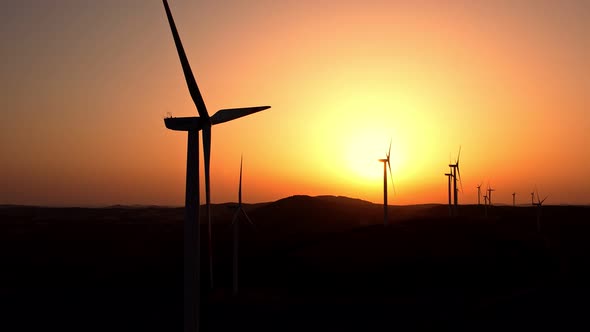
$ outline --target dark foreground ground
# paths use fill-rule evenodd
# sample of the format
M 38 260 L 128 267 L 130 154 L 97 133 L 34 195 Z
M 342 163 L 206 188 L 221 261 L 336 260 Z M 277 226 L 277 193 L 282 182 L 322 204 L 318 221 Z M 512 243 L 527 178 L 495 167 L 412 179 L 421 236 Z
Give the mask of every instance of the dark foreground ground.
M 246 210 L 256 224 L 255 228 L 242 225 L 241 292 L 237 297 L 231 296 L 231 205 L 214 205 L 215 290 L 208 291 L 206 241 L 202 242 L 203 331 L 318 331 L 449 330 L 480 331 L 549 329 L 554 330 L 590 330 L 590 207 L 543 206 L 542 234 L 536 233 L 536 210 L 531 207 L 491 207 L 488 218 L 483 218 L 483 206 L 462 206 L 458 218 L 447 218 L 447 206 L 433 205 L 390 207 L 391 225 L 386 228 L 381 224 L 382 206 L 345 198 L 296 196 L 271 203 L 246 206 Z M 3 207 L 0 211 L 0 331 L 29 331 L 35 329 L 69 331 L 181 331 L 183 319 L 183 281 L 182 209 L 113 207 L 104 209 Z M 207 232 L 203 224 L 202 239 Z

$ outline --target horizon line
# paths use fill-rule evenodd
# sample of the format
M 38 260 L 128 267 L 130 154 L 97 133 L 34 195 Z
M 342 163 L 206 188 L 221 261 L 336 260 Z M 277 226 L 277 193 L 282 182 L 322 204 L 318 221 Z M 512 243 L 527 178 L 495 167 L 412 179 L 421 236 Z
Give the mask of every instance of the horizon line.
M 143 204 L 137 203 L 89 204 L 87 205 L 45 204 L 26 204 L 0 203 L 0 208 L 75 208 L 95 208 L 99 209 L 116 208 L 168 208 L 172 209 L 177 208 L 184 208 L 184 205 L 178 205 L 156 204 L 147 203 Z M 376 205 L 382 205 L 382 202 L 372 202 L 364 199 L 353 197 L 338 195 L 317 195 L 296 194 L 287 196 L 275 200 L 256 202 L 242 202 L 242 204 L 247 205 L 266 204 L 294 197 L 309 197 L 313 198 L 330 197 L 350 199 L 357 200 Z M 428 203 L 400 204 L 388 204 L 388 206 L 395 207 L 401 207 L 427 205 L 448 205 L 448 202 L 430 202 Z M 547 204 L 543 206 L 563 206 L 590 207 L 590 203 L 579 203 L 581 204 L 565 203 Z M 534 205 L 528 204 L 517 204 L 514 206 L 510 203 L 496 203 L 491 206 L 512 207 L 531 207 Z M 211 203 L 213 205 L 239 204 L 237 201 L 225 201 L 227 202 Z M 477 206 L 477 203 L 470 203 L 468 204 L 459 204 L 459 206 Z M 205 204 L 200 205 L 205 207 Z

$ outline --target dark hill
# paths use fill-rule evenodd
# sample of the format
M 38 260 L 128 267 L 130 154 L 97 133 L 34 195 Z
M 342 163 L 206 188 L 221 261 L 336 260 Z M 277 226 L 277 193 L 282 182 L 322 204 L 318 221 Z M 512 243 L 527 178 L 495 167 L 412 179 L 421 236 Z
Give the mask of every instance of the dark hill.
M 274 202 L 244 205 L 256 227 L 241 227 L 241 296 L 230 296 L 232 237 L 230 223 L 236 203 L 214 204 L 212 208 L 216 290 L 207 292 L 207 243 L 201 241 L 203 288 L 203 326 L 206 331 L 244 330 L 271 331 L 329 330 L 378 331 L 391 327 L 397 330 L 526 330 L 544 328 L 555 330 L 588 329 L 586 314 L 590 272 L 590 208 L 577 206 L 548 206 L 543 208 L 542 234 L 536 232 L 536 210 L 532 207 L 493 206 L 484 219 L 482 206 L 461 206 L 458 218 L 449 218 L 446 205 L 390 206 L 391 225 L 382 227 L 382 205 L 344 197 L 326 196 L 293 196 Z M 183 208 L 113 206 L 108 208 L 69 208 L 3 207 L 0 211 L 0 302 L 5 324 L 16 321 L 22 330 L 45 328 L 76 331 L 182 330 Z M 202 239 L 206 238 L 206 225 L 202 219 Z

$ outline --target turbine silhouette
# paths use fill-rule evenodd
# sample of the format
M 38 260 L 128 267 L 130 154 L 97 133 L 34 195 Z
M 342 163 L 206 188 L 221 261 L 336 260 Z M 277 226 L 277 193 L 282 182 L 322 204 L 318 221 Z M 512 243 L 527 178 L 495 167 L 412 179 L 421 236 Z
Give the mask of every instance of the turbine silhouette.
M 478 203 L 476 204 L 480 205 L 480 200 L 481 194 L 480 190 L 483 183 L 482 181 L 476 188 L 477 188 L 478 192 Z
M 270 108 L 270 106 L 261 106 L 242 108 L 220 110 L 210 117 L 208 113 L 203 99 L 185 53 L 170 10 L 167 1 L 163 0 L 170 26 L 185 78 L 190 94 L 197 109 L 199 117 L 177 118 L 169 118 L 165 119 L 167 128 L 174 130 L 202 130 L 203 140 L 205 180 L 206 208 L 208 231 L 209 262 L 210 272 L 210 283 L 212 289 L 213 287 L 212 250 L 211 227 L 210 204 L 210 164 L 211 142 L 211 126 L 226 122 Z
M 488 194 L 488 200 L 489 206 L 492 206 L 492 192 L 496 190 L 492 188 L 489 184 L 488 182 L 488 190 L 487 188 Z
M 387 168 L 389 168 L 390 177 L 391 177 L 392 188 L 395 194 L 395 188 L 393 184 L 392 173 L 391 169 L 390 160 L 391 145 L 392 141 L 390 140 L 389 150 L 386 154 L 386 158 L 382 159 L 379 159 L 379 162 L 383 162 L 384 166 L 384 183 L 383 181 L 384 189 L 384 225 L 387 226 L 388 224 L 388 210 L 387 189 Z
M 192 117 L 168 118 L 164 119 L 165 124 L 168 129 L 188 132 L 186 185 L 184 234 L 185 246 L 184 250 L 185 258 L 185 275 L 184 279 L 185 292 L 184 296 L 185 306 L 185 331 L 197 331 L 199 326 L 200 264 L 200 253 L 199 206 L 200 202 L 199 189 L 199 153 L 198 149 L 199 141 L 198 132 L 202 130 L 204 157 L 206 205 L 208 232 L 209 264 L 210 276 L 210 287 L 213 288 L 213 275 L 210 200 L 210 162 L 211 140 L 211 129 L 213 125 L 219 124 L 270 108 L 270 106 L 261 106 L 244 108 L 220 110 L 210 117 L 187 58 L 171 13 L 167 0 L 162 0 L 189 92 L 198 112 L 199 117 Z
M 514 192 L 512 193 L 513 199 L 513 206 L 515 206 L 515 197 L 516 193 Z
M 453 175 L 454 200 L 455 211 L 455 215 L 457 215 L 458 203 L 458 196 L 457 177 L 458 177 L 460 184 L 461 188 L 461 192 L 463 192 L 461 177 L 460 172 L 459 162 L 460 160 L 461 146 L 460 146 L 457 158 L 454 164 L 449 163 L 449 166 Z
M 536 188 L 535 189 L 535 190 L 537 198 L 537 202 L 533 202 L 534 205 L 537 206 L 537 230 L 540 234 L 541 230 L 541 209 L 542 205 L 544 202 L 549 196 L 547 196 L 542 200 L 540 200 L 540 197 Z
M 450 173 L 446 173 L 444 174 L 448 179 L 448 202 L 449 212 L 449 216 L 452 216 L 452 205 L 451 198 L 452 200 L 451 189 L 451 179 L 453 176 L 452 171 L 452 169 Z
M 233 231 L 234 248 L 233 253 L 233 292 L 236 296 L 238 292 L 238 280 L 239 240 L 239 218 L 240 214 L 244 216 L 247 221 L 253 226 L 254 225 L 244 210 L 242 204 L 242 169 L 243 157 L 241 157 L 240 166 L 239 188 L 238 191 L 238 205 L 232 219 Z

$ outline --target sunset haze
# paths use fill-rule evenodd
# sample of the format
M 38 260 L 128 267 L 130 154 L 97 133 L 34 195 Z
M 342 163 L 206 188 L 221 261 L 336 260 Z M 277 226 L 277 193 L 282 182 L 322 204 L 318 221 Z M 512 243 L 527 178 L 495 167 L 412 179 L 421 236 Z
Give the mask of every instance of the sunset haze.
M 392 139 L 391 164 L 396 193 L 390 192 L 389 204 L 446 203 L 449 157 L 454 161 L 461 145 L 461 173 L 464 192 L 458 196 L 460 204 L 476 204 L 478 183 L 494 185 L 494 203 L 512 204 L 512 192 L 516 192 L 516 204 L 530 204 L 530 192 L 536 187 L 542 196 L 550 195 L 545 204 L 590 204 L 590 65 L 590 1 L 226 1 L 210 2 L 179 0 L 169 1 L 182 41 L 210 115 L 223 108 L 271 105 L 269 110 L 216 126 L 212 132 L 211 195 L 213 203 L 237 201 L 240 155 L 244 155 L 243 200 L 247 203 L 270 201 L 296 194 L 349 196 L 378 203 L 383 199 L 381 162 Z M 185 81 L 161 1 L 21 1 L 2 5 L 0 39 L 3 45 L 0 107 L 3 117 L 0 133 L 0 204 L 67 206 L 98 206 L 116 204 L 184 205 L 187 133 L 167 130 L 162 120 L 170 113 L 177 117 L 198 116 Z

